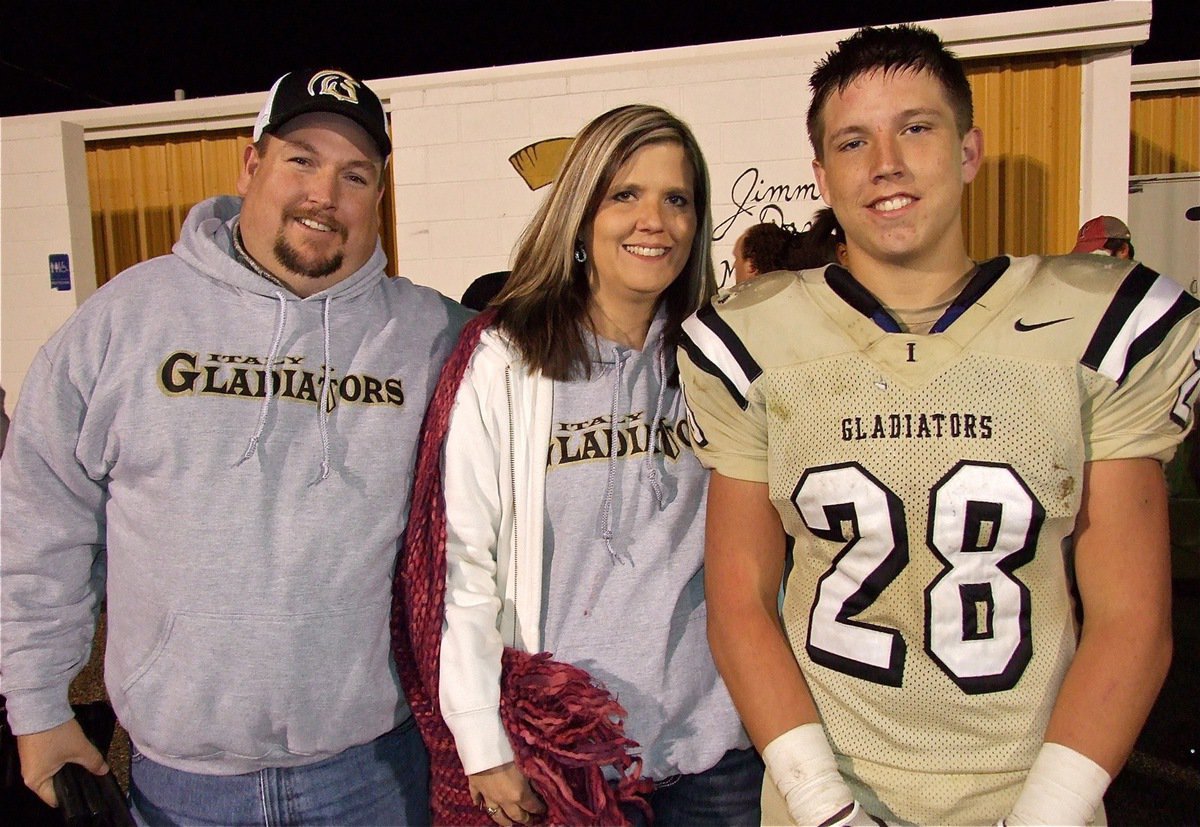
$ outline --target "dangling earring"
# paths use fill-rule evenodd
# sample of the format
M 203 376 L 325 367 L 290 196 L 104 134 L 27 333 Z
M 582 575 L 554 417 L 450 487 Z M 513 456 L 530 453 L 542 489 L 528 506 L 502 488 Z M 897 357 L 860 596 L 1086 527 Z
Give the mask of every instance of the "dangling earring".
M 580 264 L 586 263 L 587 259 L 587 253 L 582 241 L 577 240 L 574 251 L 574 260 Z

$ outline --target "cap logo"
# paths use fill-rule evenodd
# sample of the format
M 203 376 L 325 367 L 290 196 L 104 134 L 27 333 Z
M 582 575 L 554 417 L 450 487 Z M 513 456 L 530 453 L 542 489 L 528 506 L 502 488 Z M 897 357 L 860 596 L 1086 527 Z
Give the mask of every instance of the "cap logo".
M 307 87 L 310 95 L 328 95 L 340 100 L 354 104 L 358 103 L 357 89 L 361 84 L 343 72 L 332 70 L 324 70 L 315 74 L 310 80 Z

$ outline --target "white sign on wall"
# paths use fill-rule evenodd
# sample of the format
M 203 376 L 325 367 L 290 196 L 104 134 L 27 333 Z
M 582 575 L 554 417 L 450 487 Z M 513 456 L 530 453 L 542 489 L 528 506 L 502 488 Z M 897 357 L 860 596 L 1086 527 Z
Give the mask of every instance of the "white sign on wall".
M 1188 210 L 1200 206 L 1200 172 L 1183 174 L 1131 177 L 1129 197 L 1129 225 L 1137 259 L 1156 271 L 1172 277 L 1195 296 L 1200 296 L 1200 222 L 1187 219 Z

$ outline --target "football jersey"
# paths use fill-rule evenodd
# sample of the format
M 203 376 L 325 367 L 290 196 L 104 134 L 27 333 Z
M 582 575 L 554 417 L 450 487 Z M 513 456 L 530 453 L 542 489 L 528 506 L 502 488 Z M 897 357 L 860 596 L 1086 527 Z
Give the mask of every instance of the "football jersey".
M 985 263 L 929 335 L 903 333 L 866 289 L 840 267 L 760 276 L 689 318 L 679 360 L 697 453 L 705 464 L 728 477 L 763 482 L 795 546 L 780 611 L 786 633 L 814 696 L 835 755 L 858 800 L 881 817 L 921 823 L 996 823 L 1009 809 L 1037 752 L 1077 637 L 1071 593 L 1070 543 L 1086 461 L 1138 457 L 1168 459 L 1190 425 L 1200 371 L 1198 302 L 1173 281 L 1134 263 L 1092 256 L 996 258 Z

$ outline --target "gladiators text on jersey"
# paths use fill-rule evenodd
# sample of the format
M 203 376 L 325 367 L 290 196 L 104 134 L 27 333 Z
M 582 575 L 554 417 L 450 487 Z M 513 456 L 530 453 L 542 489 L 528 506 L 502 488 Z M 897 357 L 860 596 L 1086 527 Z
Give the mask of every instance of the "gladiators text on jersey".
M 992 415 L 955 412 L 950 413 L 940 412 L 922 413 L 903 413 L 877 414 L 872 417 L 859 416 L 843 418 L 841 422 L 841 440 L 846 441 L 873 439 L 938 439 L 948 437 L 954 439 L 990 439 L 992 435 L 993 419 Z

